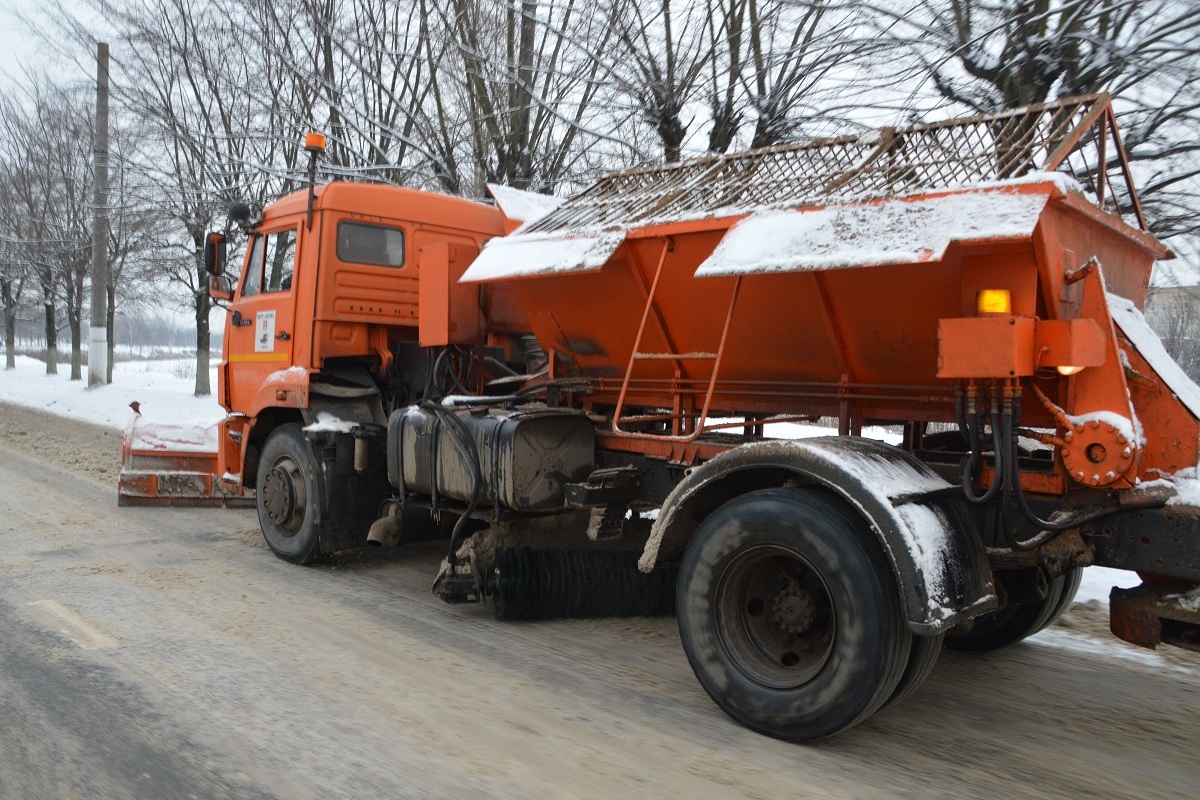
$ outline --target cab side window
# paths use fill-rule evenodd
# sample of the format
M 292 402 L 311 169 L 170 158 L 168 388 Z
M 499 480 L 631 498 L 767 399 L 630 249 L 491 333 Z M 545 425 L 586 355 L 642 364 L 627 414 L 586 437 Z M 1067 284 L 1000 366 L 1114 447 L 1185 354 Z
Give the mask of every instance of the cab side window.
M 255 235 L 247 249 L 247 254 L 241 269 L 241 273 L 243 277 L 243 282 L 241 295 L 245 297 L 259 294 L 262 274 L 263 236 Z
M 346 221 L 338 223 L 337 244 L 337 258 L 344 262 L 391 267 L 403 267 L 405 262 L 405 244 L 403 231 L 397 228 Z
M 264 287 L 265 292 L 287 291 L 291 288 L 295 262 L 296 231 L 292 229 L 271 234 L 266 237 L 265 268 L 266 281 Z
M 242 297 L 264 293 L 288 291 L 291 287 L 295 264 L 296 234 L 294 228 L 264 235 L 256 235 L 248 251 L 248 255 L 243 268 L 244 279 L 242 289 Z

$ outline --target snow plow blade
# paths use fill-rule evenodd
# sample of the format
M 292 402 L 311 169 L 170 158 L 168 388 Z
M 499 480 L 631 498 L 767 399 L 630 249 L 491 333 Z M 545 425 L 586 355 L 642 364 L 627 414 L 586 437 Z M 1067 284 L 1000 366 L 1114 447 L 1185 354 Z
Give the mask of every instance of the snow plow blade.
M 217 424 L 207 428 L 146 422 L 139 414 L 131 421 L 124 434 L 121 465 L 118 482 L 118 506 L 147 505 L 218 505 L 246 507 L 254 504 L 254 492 L 238 490 L 234 484 L 225 484 L 218 473 Z

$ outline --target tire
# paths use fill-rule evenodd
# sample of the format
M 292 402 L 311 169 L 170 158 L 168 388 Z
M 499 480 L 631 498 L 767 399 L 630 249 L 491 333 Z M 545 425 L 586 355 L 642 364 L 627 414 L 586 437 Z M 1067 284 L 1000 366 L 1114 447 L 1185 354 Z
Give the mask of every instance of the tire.
M 1040 601 L 1010 605 L 995 612 L 976 619 L 970 631 L 946 636 L 945 646 L 952 649 L 970 652 L 988 652 L 1013 645 L 1039 632 L 1049 626 L 1068 610 L 1080 585 L 1083 568 L 1077 568 L 1050 580 L 1046 598 Z
M 267 545 L 281 559 L 299 565 L 312 564 L 320 554 L 320 519 L 321 487 L 319 481 L 320 471 L 311 447 L 297 424 L 287 424 L 279 427 L 270 434 L 261 453 L 256 483 L 258 517 Z
M 810 741 L 833 735 L 866 719 L 892 696 L 908 663 L 913 638 L 902 622 L 899 595 L 890 564 L 864 521 L 819 490 L 769 489 L 750 493 L 724 504 L 700 525 L 683 558 L 677 592 L 678 619 L 683 648 L 702 687 L 720 708 L 745 726 L 772 737 L 792 741 Z
M 937 662 L 944 645 L 944 634 L 933 636 L 914 636 L 907 665 L 899 683 L 885 705 L 890 705 L 903 701 L 923 684 Z

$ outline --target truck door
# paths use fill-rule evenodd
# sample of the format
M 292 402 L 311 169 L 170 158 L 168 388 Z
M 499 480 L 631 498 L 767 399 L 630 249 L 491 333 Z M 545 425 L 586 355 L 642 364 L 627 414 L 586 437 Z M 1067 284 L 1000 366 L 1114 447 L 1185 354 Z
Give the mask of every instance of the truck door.
M 229 398 L 234 410 L 255 414 L 259 409 L 250 407 L 254 397 L 269 375 L 292 365 L 296 294 L 293 283 L 298 245 L 298 228 L 291 227 L 280 230 L 255 232 L 248 246 L 246 262 L 243 266 L 240 289 L 230 308 L 228 359 Z

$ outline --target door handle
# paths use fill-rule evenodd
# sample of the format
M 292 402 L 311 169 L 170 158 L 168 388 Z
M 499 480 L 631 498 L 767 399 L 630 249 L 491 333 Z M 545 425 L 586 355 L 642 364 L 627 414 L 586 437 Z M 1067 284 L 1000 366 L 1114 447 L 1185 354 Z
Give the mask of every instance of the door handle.
M 284 331 L 276 334 L 275 338 L 281 340 L 288 340 L 291 338 L 290 333 Z
M 239 310 L 233 310 L 231 317 L 231 321 L 234 326 L 239 327 L 249 326 L 253 324 L 253 320 L 244 317 Z

